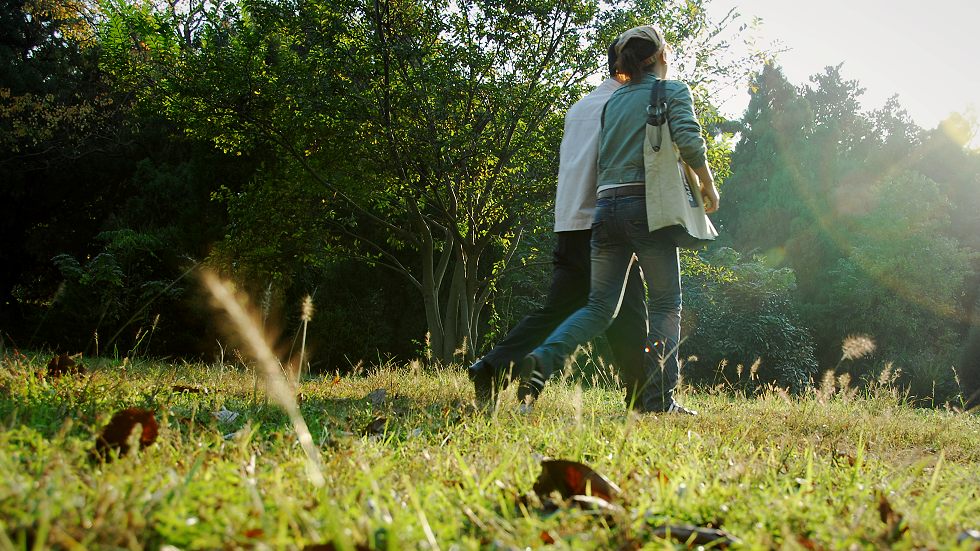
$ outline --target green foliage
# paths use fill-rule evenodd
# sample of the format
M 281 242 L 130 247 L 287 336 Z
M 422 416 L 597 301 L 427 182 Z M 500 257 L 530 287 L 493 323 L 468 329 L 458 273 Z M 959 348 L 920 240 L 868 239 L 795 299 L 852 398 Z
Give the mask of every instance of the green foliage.
M 550 209 L 562 112 L 585 91 L 587 77 L 596 72 L 608 41 L 620 30 L 654 15 L 681 52 L 725 49 L 699 1 L 682 4 L 531 1 L 498 2 L 305 2 L 297 4 L 260 0 L 233 6 L 207 6 L 188 14 L 146 5 L 112 4 L 101 32 L 104 69 L 148 111 L 162 113 L 195 139 L 209 142 L 229 155 L 272 153 L 249 186 L 215 196 L 229 205 L 231 230 L 213 260 L 246 278 L 272 278 L 288 286 L 305 270 L 325 269 L 332 258 L 355 258 L 399 272 L 418 289 L 437 359 L 449 360 L 462 342 L 478 343 L 485 311 L 526 228 L 537 224 Z M 687 79 L 730 78 L 739 62 L 724 63 L 721 56 L 693 56 L 680 64 Z M 723 173 L 726 155 L 717 152 L 712 160 Z
M 918 396 L 931 396 L 940 403 L 959 392 L 953 381 L 952 367 L 956 362 L 961 337 L 956 321 L 964 316 L 962 300 L 964 286 L 978 253 L 963 247 L 948 234 L 950 206 L 936 183 L 917 174 L 903 174 L 872 188 L 873 204 L 857 223 L 853 234 L 861 239 L 850 244 L 850 254 L 838 261 L 831 273 L 834 283 L 829 294 L 837 305 L 847 305 L 847 316 L 828 316 L 828 323 L 820 328 L 838 335 L 861 332 L 874 335 L 887 360 L 907 373 L 913 393 Z
M 752 98 L 743 120 L 743 131 L 732 160 L 732 176 L 725 186 L 725 206 L 719 214 L 725 244 L 762 256 L 771 265 L 793 268 L 800 286 L 796 298 L 804 326 L 813 329 L 819 363 L 829 367 L 838 362 L 840 341 L 850 333 L 870 334 L 879 344 L 875 357 L 846 365 L 851 374 L 866 380 L 874 379 L 888 361 L 901 368 L 914 394 L 942 402 L 955 392 L 951 369 L 966 333 L 980 278 L 976 236 L 963 228 L 976 228 L 977 184 L 980 180 L 976 156 L 942 131 L 926 132 L 914 124 L 893 98 L 877 111 L 863 112 L 859 100 L 863 91 L 857 81 L 843 79 L 838 65 L 810 78 L 808 86 L 797 87 L 787 81 L 779 67 L 768 63 L 752 82 Z
M 813 338 L 795 310 L 793 295 L 796 286 L 795 275 L 791 269 L 769 267 L 760 259 L 745 260 L 734 250 L 722 247 L 706 258 L 710 265 L 723 271 L 721 275 L 692 275 L 685 280 L 683 329 L 687 339 L 682 346 L 682 356 L 695 355 L 698 361 L 685 364 L 684 375 L 689 381 L 717 383 L 721 379 L 735 384 L 742 388 L 756 388 L 773 383 L 798 393 L 807 387 L 817 370 Z

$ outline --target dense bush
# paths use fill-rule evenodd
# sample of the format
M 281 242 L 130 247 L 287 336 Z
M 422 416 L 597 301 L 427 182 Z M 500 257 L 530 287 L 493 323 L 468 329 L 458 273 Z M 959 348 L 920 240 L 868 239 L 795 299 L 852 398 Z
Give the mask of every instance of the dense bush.
M 685 281 L 684 294 L 683 335 L 687 337 L 681 347 L 682 356 L 697 356 L 697 361 L 688 362 L 683 374 L 689 381 L 707 383 L 727 380 L 745 386 L 757 386 L 772 382 L 796 391 L 804 389 L 817 369 L 813 340 L 808 329 L 802 325 L 793 303 L 792 292 L 795 287 L 795 275 L 790 268 L 771 269 L 758 259 L 745 259 L 731 248 L 722 248 L 706 256 L 707 262 L 722 271 L 690 275 Z

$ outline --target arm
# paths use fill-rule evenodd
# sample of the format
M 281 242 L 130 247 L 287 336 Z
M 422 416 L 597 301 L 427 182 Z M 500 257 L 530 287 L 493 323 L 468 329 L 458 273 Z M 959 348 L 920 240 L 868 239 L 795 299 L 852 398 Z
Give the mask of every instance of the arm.
M 703 200 L 705 212 L 708 214 L 716 212 L 719 206 L 719 195 L 716 186 L 714 185 L 713 178 L 709 165 L 705 164 L 700 167 L 693 169 L 699 178 L 701 195 Z
M 690 89 L 685 83 L 678 81 L 668 81 L 668 117 L 672 139 L 677 146 L 682 159 L 692 168 L 699 178 L 701 195 L 703 199 L 706 213 L 712 213 L 718 210 L 719 202 L 719 195 L 713 181 L 713 176 L 707 163 L 706 152 L 706 144 L 702 134 L 702 129 L 694 111 L 692 95 Z

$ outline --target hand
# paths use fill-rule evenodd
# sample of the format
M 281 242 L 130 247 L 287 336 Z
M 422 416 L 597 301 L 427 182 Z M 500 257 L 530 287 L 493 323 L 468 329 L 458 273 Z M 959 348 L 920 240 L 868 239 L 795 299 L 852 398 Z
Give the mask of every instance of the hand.
M 716 212 L 719 206 L 719 194 L 713 182 L 713 177 L 709 165 L 705 164 L 697 169 L 693 169 L 697 176 L 700 186 L 700 191 L 703 201 L 705 213 L 708 214 Z
M 714 181 L 703 182 L 702 180 L 700 188 L 700 192 L 703 200 L 705 213 L 710 214 L 715 212 L 718 210 L 720 201 L 719 194 L 713 182 Z

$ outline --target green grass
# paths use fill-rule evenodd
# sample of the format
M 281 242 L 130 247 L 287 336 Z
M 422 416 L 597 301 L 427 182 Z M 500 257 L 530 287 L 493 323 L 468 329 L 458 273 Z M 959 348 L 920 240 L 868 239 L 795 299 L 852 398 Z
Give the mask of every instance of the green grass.
M 702 411 L 699 417 L 627 415 L 618 393 L 601 387 L 583 388 L 568 381 L 550 383 L 531 416 L 516 415 L 513 393 L 507 393 L 495 414 L 476 413 L 469 405 L 473 393 L 462 371 L 383 366 L 370 376 L 305 381 L 301 408 L 322 453 L 326 486 L 317 489 L 308 481 L 304 457 L 287 417 L 265 399 L 251 372 L 241 367 L 153 363 L 126 365 L 109 360 L 87 360 L 91 374 L 46 381 L 33 376 L 48 358 L 6 359 L 0 366 L 0 549 L 43 548 L 225 548 L 288 549 L 332 541 L 339 548 L 522 549 L 544 547 L 543 532 L 555 540 L 554 549 L 659 549 L 676 545 L 652 536 L 651 527 L 664 523 L 719 526 L 742 540 L 745 548 L 955 548 L 958 533 L 980 527 L 980 424 L 977 415 L 910 408 L 888 388 L 859 393 L 825 388 L 797 398 L 773 390 L 748 399 L 713 391 L 685 391 L 684 403 Z M 566 506 L 553 513 L 519 497 L 532 491 L 541 456 L 583 461 L 622 487 L 621 510 L 603 514 Z M 89 459 L 95 437 L 115 410 L 131 406 L 156 408 L 161 431 L 155 445 L 106 464 Z M 361 435 L 379 412 L 390 420 L 382 436 Z M 376 388 L 386 388 L 389 399 L 377 412 L 363 397 Z M 233 423 L 219 423 L 211 414 L 223 407 L 241 414 Z M 183 394 L 172 391 L 174 383 L 205 388 L 207 393 Z M 879 509 L 882 498 L 894 509 L 891 527 L 883 521 Z

